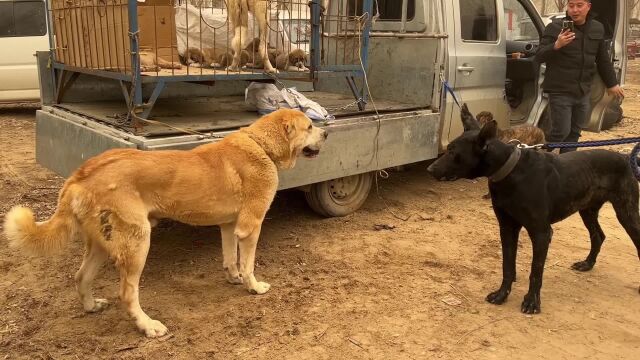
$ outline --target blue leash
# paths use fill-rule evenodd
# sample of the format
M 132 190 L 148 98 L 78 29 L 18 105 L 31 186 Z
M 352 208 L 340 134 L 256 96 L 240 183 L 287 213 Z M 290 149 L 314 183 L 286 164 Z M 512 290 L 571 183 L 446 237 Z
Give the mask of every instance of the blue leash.
M 461 107 L 461 106 L 457 97 L 454 91 L 450 86 L 447 81 L 443 80 L 443 86 L 446 91 L 447 92 L 451 94 L 456 104 L 460 109 Z

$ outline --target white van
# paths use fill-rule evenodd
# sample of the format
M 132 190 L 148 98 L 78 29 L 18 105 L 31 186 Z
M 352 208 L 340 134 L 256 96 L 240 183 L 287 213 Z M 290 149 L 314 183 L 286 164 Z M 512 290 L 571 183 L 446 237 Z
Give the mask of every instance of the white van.
M 27 101 L 38 101 L 40 97 L 36 57 L 35 51 L 45 51 L 50 47 L 47 34 L 46 9 L 44 0 L 0 0 L 0 48 L 2 52 L 0 56 L 0 102 Z

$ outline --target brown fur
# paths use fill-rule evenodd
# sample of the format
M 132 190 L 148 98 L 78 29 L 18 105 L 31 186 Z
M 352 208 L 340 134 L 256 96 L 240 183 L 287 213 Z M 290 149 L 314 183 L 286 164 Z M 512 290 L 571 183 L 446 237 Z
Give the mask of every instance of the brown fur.
M 224 67 L 232 63 L 233 57 L 233 52 L 226 52 L 216 56 L 216 50 L 212 48 L 203 48 L 201 49 L 192 47 L 187 49 L 184 56 L 185 62 L 189 65 L 199 67 Z M 249 61 L 250 55 L 246 50 L 242 50 L 241 57 L 241 66 L 246 65 Z
M 81 268 L 76 274 L 76 286 L 85 310 L 93 313 L 104 308 L 108 302 L 103 299 L 94 299 L 91 288 L 92 281 L 101 266 L 109 257 L 115 260 L 121 279 L 120 298 L 140 330 L 150 337 L 166 335 L 167 329 L 160 321 L 151 319 L 139 306 L 138 286 L 150 244 L 151 228 L 157 219 L 168 218 L 195 225 L 219 225 L 222 233 L 223 265 L 227 280 L 234 284 L 243 283 L 249 292 L 263 295 L 271 285 L 256 280 L 254 274 L 255 251 L 263 220 L 276 192 L 278 184 L 278 169 L 293 168 L 299 155 L 316 156 L 326 136 L 326 132 L 314 126 L 304 114 L 296 110 L 283 109 L 262 117 L 253 124 L 234 133 L 217 142 L 205 144 L 188 151 L 143 151 L 132 149 L 110 150 L 88 160 L 70 176 L 61 190 L 56 211 L 48 221 L 36 223 L 30 209 L 15 206 L 5 217 L 4 231 L 11 245 L 35 254 L 46 255 L 63 248 L 64 244 L 74 239 L 83 239 L 86 250 Z
M 295 49 L 287 54 L 282 53 L 278 55 L 275 61 L 277 69 L 287 71 L 304 71 L 308 70 L 305 65 L 307 61 L 306 53 L 301 49 Z
M 528 145 L 536 145 L 545 143 L 545 136 L 543 130 L 537 127 L 529 125 L 522 125 L 520 126 L 515 126 L 505 130 L 498 129 L 498 137 L 501 141 L 506 143 L 512 140 L 518 140 L 520 143 Z M 493 120 L 493 116 L 491 112 L 486 111 L 482 111 L 475 116 L 481 127 Z

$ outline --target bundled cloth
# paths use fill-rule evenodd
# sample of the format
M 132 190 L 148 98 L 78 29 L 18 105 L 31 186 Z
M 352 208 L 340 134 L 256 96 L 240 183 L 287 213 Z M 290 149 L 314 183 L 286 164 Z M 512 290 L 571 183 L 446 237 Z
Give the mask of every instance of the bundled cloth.
M 273 84 L 252 82 L 245 91 L 245 103 L 256 108 L 259 114 L 264 115 L 281 108 L 297 109 L 305 113 L 311 120 L 320 121 L 334 120 L 334 116 L 329 114 L 327 110 L 316 102 L 309 99 L 299 92 L 294 88 L 287 88 L 279 89 Z
M 206 48 L 214 49 L 216 54 L 223 54 L 230 50 L 233 31 L 228 23 L 228 10 L 215 8 L 201 8 L 188 4 L 183 4 L 175 7 L 175 23 L 178 51 L 179 55 L 184 55 L 188 47 L 201 49 Z M 269 30 L 269 44 L 286 49 L 291 48 L 290 41 L 277 11 L 270 11 L 271 23 Z M 253 40 L 252 33 L 257 37 L 258 28 L 254 28 L 253 14 L 249 12 L 248 31 L 248 39 L 242 39 L 243 47 Z

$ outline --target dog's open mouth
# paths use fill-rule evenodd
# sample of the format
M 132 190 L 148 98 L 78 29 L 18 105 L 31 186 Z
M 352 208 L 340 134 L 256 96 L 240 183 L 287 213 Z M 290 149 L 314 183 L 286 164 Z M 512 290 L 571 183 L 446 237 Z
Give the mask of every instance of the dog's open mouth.
M 318 156 L 320 151 L 319 149 L 313 149 L 308 146 L 303 148 L 303 155 L 308 158 L 314 158 Z

